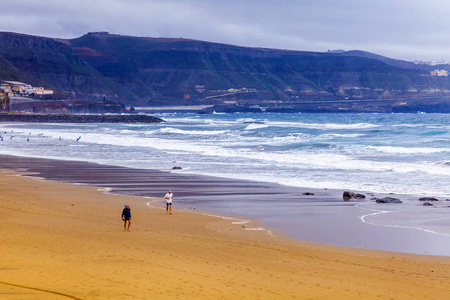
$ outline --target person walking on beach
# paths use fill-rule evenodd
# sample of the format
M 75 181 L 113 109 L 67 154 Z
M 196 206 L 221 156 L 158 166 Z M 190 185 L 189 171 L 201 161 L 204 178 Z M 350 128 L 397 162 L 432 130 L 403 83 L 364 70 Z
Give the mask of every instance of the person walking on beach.
M 128 231 L 130 230 L 131 220 L 131 212 L 130 207 L 129 205 L 125 205 L 125 207 L 122 212 L 122 219 L 124 222 L 124 231 L 128 230 Z M 128 223 L 128 228 L 127 225 L 127 221 Z
M 166 206 L 166 215 L 167 213 L 171 214 L 172 205 L 173 199 L 173 194 L 170 189 L 166 195 L 165 194 Z

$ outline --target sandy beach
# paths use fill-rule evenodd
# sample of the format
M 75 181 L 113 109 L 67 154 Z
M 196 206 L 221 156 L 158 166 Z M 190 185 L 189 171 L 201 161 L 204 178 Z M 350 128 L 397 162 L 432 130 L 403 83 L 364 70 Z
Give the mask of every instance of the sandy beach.
M 3 239 L 0 248 L 0 299 L 376 299 L 446 299 L 450 290 L 450 257 L 425 256 L 320 245 L 287 239 L 277 232 L 273 236 L 264 231 L 249 231 L 244 228 L 258 224 L 233 224 L 234 219 L 220 218 L 195 212 L 175 209 L 173 215 L 166 215 L 160 199 L 154 199 L 153 205 L 146 205 L 151 199 L 107 194 L 94 187 L 81 186 L 20 176 L 8 171 L 0 173 L 0 183 L 2 194 L 1 208 L 5 216 L 1 224 Z M 130 232 L 124 231 L 120 215 L 124 204 L 130 204 L 133 218 Z

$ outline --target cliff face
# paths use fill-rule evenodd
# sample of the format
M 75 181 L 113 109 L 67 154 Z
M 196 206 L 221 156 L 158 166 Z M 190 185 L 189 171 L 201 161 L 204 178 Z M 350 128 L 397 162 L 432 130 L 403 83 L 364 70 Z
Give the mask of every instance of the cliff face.
M 53 39 L 10 33 L 0 33 L 0 80 L 22 80 L 32 84 L 38 84 L 57 90 L 60 96 L 91 100 L 115 99 L 130 105 L 155 105 L 220 103 L 226 100 L 238 102 L 255 102 L 267 100 L 277 100 L 287 102 L 318 100 L 334 100 L 411 98 L 448 95 L 450 89 L 450 77 L 431 76 L 427 67 L 420 68 L 409 62 L 395 60 L 362 51 L 352 51 L 341 53 L 320 53 L 241 47 L 183 39 L 146 38 L 112 35 L 104 33 L 91 33 L 72 40 Z

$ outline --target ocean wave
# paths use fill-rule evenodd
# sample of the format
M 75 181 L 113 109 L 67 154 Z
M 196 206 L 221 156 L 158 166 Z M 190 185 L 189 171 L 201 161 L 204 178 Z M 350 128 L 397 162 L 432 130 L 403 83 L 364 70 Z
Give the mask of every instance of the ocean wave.
M 240 118 L 235 120 L 237 121 L 235 122 L 240 123 L 264 123 L 268 121 L 267 119 L 262 119 L 246 118 Z
M 449 125 L 441 124 L 434 124 L 420 123 L 412 124 L 414 123 L 410 123 L 406 124 L 393 124 L 389 126 L 396 127 L 415 128 L 434 129 L 438 129 L 442 130 L 443 129 L 450 129 L 450 127 Z
M 167 128 L 161 128 L 159 131 L 163 133 L 170 133 L 186 135 L 217 135 L 224 134 L 229 132 L 229 130 L 209 130 L 211 131 L 203 130 L 186 130 L 175 128 L 169 127 L 165 127 Z
M 364 136 L 364 134 L 360 134 L 357 133 L 353 134 L 325 134 L 317 136 L 317 139 L 326 139 L 343 138 L 356 138 Z
M 180 125 L 184 126 L 187 124 L 200 127 L 205 126 L 214 126 L 218 127 L 225 126 L 230 126 L 235 125 L 240 123 L 239 121 L 235 120 L 218 120 L 210 118 L 189 117 L 185 119 L 183 118 L 173 118 L 167 119 L 167 123 L 171 125 L 176 126 Z
M 449 152 L 450 150 L 450 149 L 444 148 L 418 148 L 410 147 L 412 148 L 405 147 L 383 146 L 367 146 L 368 149 L 372 149 L 376 151 L 387 153 L 396 154 L 428 154 L 432 153 Z
M 348 129 L 350 130 L 361 129 L 365 129 L 376 128 L 381 127 L 381 125 L 366 123 L 343 124 L 337 123 L 313 123 L 291 122 L 267 122 L 267 124 L 271 126 L 284 127 L 304 128 L 309 129 L 333 130 L 344 130 Z
M 253 124 L 249 124 L 244 130 L 249 131 L 249 130 L 253 130 L 265 128 L 269 127 L 269 125 L 263 124 L 251 123 Z
M 276 136 L 272 138 L 272 143 L 268 142 L 271 144 L 275 144 L 279 145 L 296 143 L 301 142 L 303 142 L 311 140 L 314 136 L 310 135 L 311 134 L 298 133 L 294 133 L 287 136 L 281 137 Z

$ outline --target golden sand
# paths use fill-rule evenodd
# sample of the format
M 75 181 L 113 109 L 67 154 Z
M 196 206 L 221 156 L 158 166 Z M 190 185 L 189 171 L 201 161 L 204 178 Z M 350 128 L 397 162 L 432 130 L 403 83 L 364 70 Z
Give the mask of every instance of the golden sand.
M 312 244 L 272 236 L 266 231 L 244 230 L 253 224 L 232 224 L 232 220 L 214 217 L 195 212 L 177 210 L 175 201 L 173 214 L 167 216 L 159 200 L 153 208 L 145 204 L 148 199 L 105 194 L 93 187 L 78 186 L 18 176 L 0 172 L 1 210 L 3 216 L 0 225 L 2 236 L 0 247 L 0 299 L 448 299 L 450 292 L 450 258 L 401 254 L 392 252 L 372 251 Z M 130 204 L 133 217 L 130 232 L 124 231 L 120 216 L 124 204 Z

